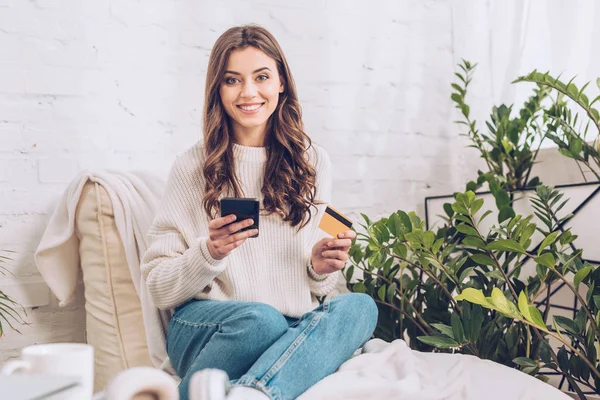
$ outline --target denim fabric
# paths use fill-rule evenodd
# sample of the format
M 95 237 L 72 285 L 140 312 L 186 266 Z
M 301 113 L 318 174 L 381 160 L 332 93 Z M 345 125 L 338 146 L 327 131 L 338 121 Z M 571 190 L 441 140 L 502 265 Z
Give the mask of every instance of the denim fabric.
M 206 368 L 216 368 L 226 371 L 233 384 L 255 387 L 275 400 L 294 399 L 320 380 L 332 373 L 372 336 L 377 320 L 377 307 L 372 298 L 365 294 L 352 293 L 341 295 L 325 302 L 314 310 L 297 319 L 284 316 L 271 306 L 261 303 L 203 300 L 194 300 L 179 307 L 171 319 L 167 339 L 167 349 L 171 362 L 179 376 L 183 378 L 179 388 L 181 400 L 188 400 L 188 385 L 192 375 L 197 371 Z

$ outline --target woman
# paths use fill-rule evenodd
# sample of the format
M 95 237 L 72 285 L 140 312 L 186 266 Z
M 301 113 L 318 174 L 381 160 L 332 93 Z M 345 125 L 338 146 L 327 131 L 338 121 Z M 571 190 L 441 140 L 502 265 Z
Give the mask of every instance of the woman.
M 226 398 L 231 399 L 293 399 L 321 379 L 333 372 L 371 337 L 376 324 L 377 308 L 370 296 L 358 294 L 340 295 L 319 305 L 316 296 L 326 296 L 335 288 L 339 270 L 343 268 L 355 233 L 350 229 L 336 238 L 326 237 L 317 225 L 331 196 L 331 163 L 325 151 L 312 143 L 304 131 L 294 81 L 280 46 L 269 32 L 257 25 L 230 28 L 216 42 L 210 56 L 206 82 L 204 117 L 204 140 L 177 158 L 171 171 L 163 202 L 149 234 L 150 246 L 143 260 L 142 270 L 156 307 L 175 310 L 167 336 L 167 351 L 172 364 L 182 380 L 180 387 L 181 399 L 187 399 L 190 390 L 194 399 Z M 253 220 L 236 221 L 234 215 L 219 216 L 219 199 L 225 197 L 253 197 L 260 200 L 260 232 L 242 229 L 251 225 Z M 225 375 L 214 370 L 224 370 L 233 384 L 230 390 L 222 384 Z M 214 386 L 221 376 L 221 387 Z

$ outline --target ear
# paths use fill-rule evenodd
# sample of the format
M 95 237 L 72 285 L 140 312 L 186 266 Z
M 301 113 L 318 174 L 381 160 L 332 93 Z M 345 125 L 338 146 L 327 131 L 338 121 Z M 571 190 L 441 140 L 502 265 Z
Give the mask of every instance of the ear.
M 283 93 L 284 91 L 284 82 L 282 78 L 280 76 L 280 84 L 279 93 Z

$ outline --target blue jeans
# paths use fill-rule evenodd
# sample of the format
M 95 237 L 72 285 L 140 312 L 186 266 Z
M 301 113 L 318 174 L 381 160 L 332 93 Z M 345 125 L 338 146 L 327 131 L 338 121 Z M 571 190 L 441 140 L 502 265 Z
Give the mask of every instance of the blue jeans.
M 226 371 L 233 384 L 249 386 L 261 390 L 274 400 L 294 399 L 320 380 L 331 374 L 371 337 L 377 322 L 377 307 L 372 298 L 365 294 L 352 293 L 340 295 L 325 302 L 314 310 L 297 319 L 284 316 L 271 306 L 261 303 L 205 300 L 195 300 L 178 307 L 170 322 L 167 338 L 167 350 L 172 364 L 179 376 L 183 378 L 179 387 L 181 400 L 187 400 L 189 380 L 195 372 L 205 368 L 216 368 Z

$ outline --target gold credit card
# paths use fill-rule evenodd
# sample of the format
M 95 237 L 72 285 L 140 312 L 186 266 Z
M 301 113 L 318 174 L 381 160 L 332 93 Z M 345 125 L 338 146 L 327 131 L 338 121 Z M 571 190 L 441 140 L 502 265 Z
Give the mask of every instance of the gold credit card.
M 342 232 L 349 230 L 352 226 L 352 221 L 350 220 L 338 211 L 329 206 L 327 206 L 326 210 L 319 224 L 319 228 L 321 229 L 333 237 L 337 238 L 337 235 Z

